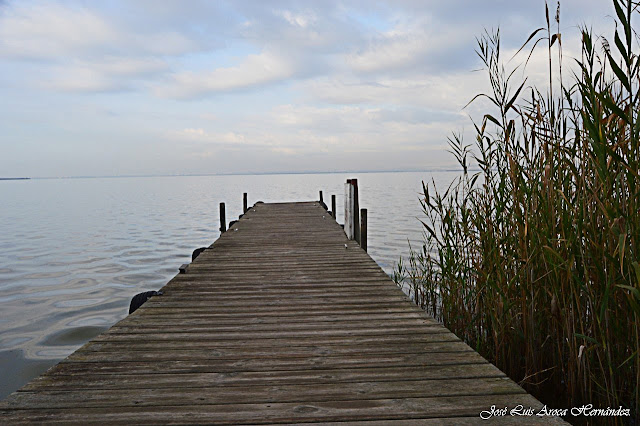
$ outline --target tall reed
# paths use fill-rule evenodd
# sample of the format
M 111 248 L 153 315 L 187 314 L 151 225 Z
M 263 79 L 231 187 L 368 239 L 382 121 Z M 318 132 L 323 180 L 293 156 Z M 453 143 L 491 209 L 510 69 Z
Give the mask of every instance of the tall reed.
M 553 27 L 559 26 L 559 8 L 554 21 L 547 8 L 547 27 L 533 32 L 525 44 L 544 41 L 549 57 L 549 87 L 542 92 L 524 82 L 513 83 L 515 73 L 502 64 L 499 33 L 487 33 L 478 39 L 478 54 L 486 68 L 493 92 L 477 95 L 488 100 L 494 109 L 475 123 L 476 140 L 473 148 L 457 135 L 450 137 L 451 151 L 462 167 L 461 176 L 442 192 L 423 182 L 424 196 L 421 201 L 426 242 L 421 249 L 412 249 L 408 260 L 397 265 L 396 281 L 410 285 L 415 301 L 538 398 L 552 406 L 578 406 L 591 402 L 595 407 L 630 408 L 637 425 L 640 411 L 640 183 L 639 179 L 640 158 L 640 61 L 635 50 L 639 41 L 631 22 L 639 4 L 630 0 L 613 0 L 617 28 L 612 45 L 603 37 L 595 39 L 587 28 L 582 30 L 582 58 L 577 60 L 571 85 L 565 85 L 553 74 L 551 62 L 562 65 L 562 37 Z M 469 170 L 472 164 L 480 170 L 477 174 Z

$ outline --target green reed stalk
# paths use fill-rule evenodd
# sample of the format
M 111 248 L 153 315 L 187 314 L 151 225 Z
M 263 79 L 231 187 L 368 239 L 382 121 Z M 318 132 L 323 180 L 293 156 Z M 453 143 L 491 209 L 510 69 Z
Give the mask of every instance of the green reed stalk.
M 637 3 L 630 0 L 612 0 L 618 27 L 613 36 L 615 53 L 605 38 L 594 40 L 589 30 L 582 30 L 582 57 L 570 88 L 560 83 L 554 99 L 552 74 L 546 94 L 522 82 L 513 85 L 514 70 L 508 72 L 500 59 L 500 35 L 485 33 L 478 41 L 477 52 L 486 68 L 493 92 L 476 96 L 488 99 L 496 108 L 477 123 L 474 150 L 458 134 L 450 138 L 451 151 L 464 171 L 444 192 L 423 183 L 424 193 L 421 203 L 426 241 L 420 250 L 412 249 L 408 264 L 399 263 L 395 278 L 410 285 L 415 301 L 538 398 L 553 405 L 575 406 L 591 402 L 597 407 L 630 407 L 637 425 L 640 420 L 640 189 L 638 183 L 640 168 L 640 61 L 634 49 L 639 43 L 632 26 L 632 15 L 637 12 Z M 552 34 L 547 8 L 547 28 L 534 31 L 526 42 L 545 32 L 550 62 L 553 48 L 559 49 L 557 58 L 562 61 L 560 33 Z M 467 169 L 473 159 L 481 171 L 472 175 Z M 559 8 L 555 18 L 559 27 Z

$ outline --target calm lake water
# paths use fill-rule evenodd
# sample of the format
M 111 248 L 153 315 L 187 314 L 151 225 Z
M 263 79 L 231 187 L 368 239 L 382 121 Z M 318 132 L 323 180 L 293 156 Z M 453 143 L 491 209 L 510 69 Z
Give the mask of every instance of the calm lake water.
M 346 179 L 358 177 L 361 207 L 368 209 L 369 254 L 390 274 L 399 257 L 408 253 L 408 240 L 419 242 L 421 238 L 419 195 L 422 190 L 421 181 L 434 179 L 439 187 L 449 183 L 458 172 L 306 174 L 274 175 L 57 179 L 40 179 L 21 181 L 0 181 L 0 333 L 0 400 L 127 315 L 131 297 L 142 291 L 158 289 L 174 276 L 181 264 L 190 262 L 194 248 L 210 245 L 219 235 L 218 205 L 225 201 L 228 221 L 236 219 L 242 210 L 242 192 L 248 192 L 250 205 L 257 201 L 317 201 L 319 189 L 323 191 L 326 204 L 330 205 L 331 194 L 337 194 L 338 222 L 343 223 L 343 192 Z

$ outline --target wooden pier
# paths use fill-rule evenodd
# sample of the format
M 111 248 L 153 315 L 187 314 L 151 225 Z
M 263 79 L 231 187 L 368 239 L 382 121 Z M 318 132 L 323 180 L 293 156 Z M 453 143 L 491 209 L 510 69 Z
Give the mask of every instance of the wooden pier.
M 256 205 L 162 289 L 163 295 L 151 297 L 143 306 L 42 375 L 0 403 L 0 424 L 17 422 L 270 424 L 351 422 L 359 424 L 481 424 L 480 412 L 496 407 L 539 407 L 543 406 L 454 335 L 414 305 L 355 241 L 350 241 L 335 220 L 318 202 Z M 493 418 L 505 423 L 548 423 L 560 420 L 543 417 L 510 417 Z

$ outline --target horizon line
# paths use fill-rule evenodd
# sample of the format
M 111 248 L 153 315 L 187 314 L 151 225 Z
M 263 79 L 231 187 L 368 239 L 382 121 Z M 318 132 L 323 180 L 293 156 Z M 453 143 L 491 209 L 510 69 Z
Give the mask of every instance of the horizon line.
M 427 173 L 442 172 L 453 172 L 462 171 L 462 168 L 437 168 L 433 169 L 419 169 L 397 170 L 349 170 L 327 171 L 286 171 L 264 172 L 239 172 L 217 173 L 187 173 L 161 174 L 121 175 L 86 175 L 64 176 L 49 176 L 14 178 L 8 177 L 0 178 L 0 180 L 26 180 L 49 179 L 88 179 L 111 178 L 131 178 L 154 177 L 187 177 L 210 176 L 250 176 L 273 175 L 291 175 L 314 174 L 330 174 L 363 173 L 367 174 L 376 173 L 410 173 L 423 172 Z

